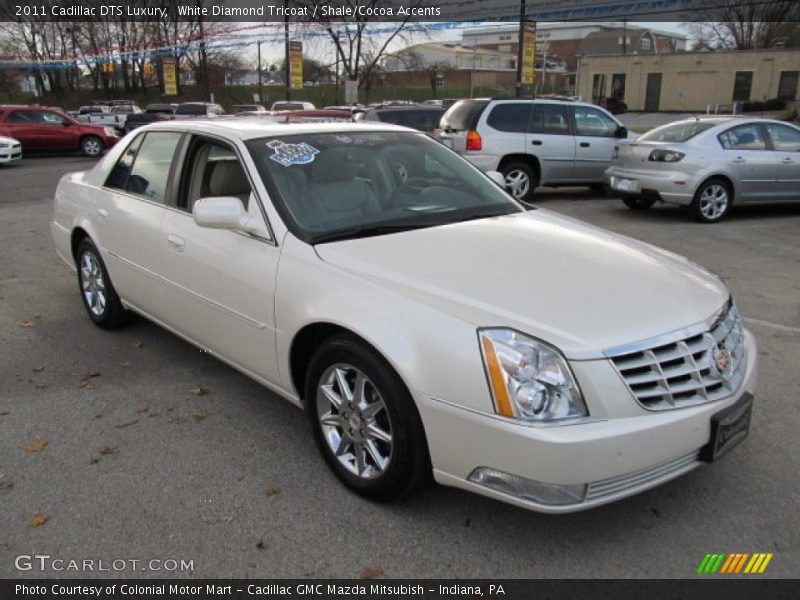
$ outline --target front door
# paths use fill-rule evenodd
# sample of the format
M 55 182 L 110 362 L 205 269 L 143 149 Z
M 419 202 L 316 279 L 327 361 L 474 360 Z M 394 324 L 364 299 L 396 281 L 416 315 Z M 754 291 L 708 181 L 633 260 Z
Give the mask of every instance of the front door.
M 175 210 L 169 210 L 162 223 L 159 250 L 163 258 L 158 271 L 165 280 L 166 303 L 164 319 L 168 325 L 185 334 L 197 343 L 252 374 L 271 381 L 277 381 L 274 309 L 274 287 L 280 250 L 271 239 L 258 200 L 251 190 L 250 181 L 236 152 L 227 144 L 197 137 L 190 143 L 183 167 Z M 232 230 L 213 229 L 197 226 L 191 211 L 197 200 L 212 196 L 239 197 L 254 220 L 263 225 L 263 237 Z
M 660 108 L 661 85 L 662 81 L 662 73 L 648 73 L 647 77 L 645 103 L 645 111 L 652 112 L 658 112 Z
M 769 148 L 764 129 L 754 122 L 733 127 L 720 134 L 719 138 L 737 182 L 738 198 L 745 201 L 767 201 L 776 199 L 777 187 L 777 170 L 776 153 Z
M 777 159 L 777 181 L 776 198 L 780 200 L 791 200 L 800 201 L 800 129 L 787 125 L 772 122 L 764 124 L 772 141 L 773 148 Z
M 573 111 L 575 134 L 575 167 L 573 179 L 577 182 L 597 183 L 603 181 L 605 170 L 610 166 L 616 141 L 616 134 L 619 124 L 605 112 L 595 108 L 583 106 L 575 106 Z

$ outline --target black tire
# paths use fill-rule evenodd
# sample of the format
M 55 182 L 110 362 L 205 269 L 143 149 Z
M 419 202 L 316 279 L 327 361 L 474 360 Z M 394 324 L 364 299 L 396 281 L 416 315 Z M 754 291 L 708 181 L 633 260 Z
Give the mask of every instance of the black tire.
M 85 156 L 93 158 L 101 156 L 104 149 L 104 145 L 100 137 L 91 135 L 81 139 L 80 146 L 81 150 Z
M 645 198 L 641 196 L 627 196 L 622 198 L 624 204 L 629 208 L 633 210 L 646 210 L 650 208 L 655 204 L 656 200 L 652 198 Z
M 697 190 L 689 209 L 696 220 L 703 223 L 715 223 L 728 216 L 733 200 L 733 191 L 730 186 L 725 180 L 712 177 L 701 184 Z
M 506 189 L 517 201 L 527 202 L 531 201 L 535 189 L 538 185 L 538 174 L 532 167 L 522 162 L 510 162 L 502 167 L 500 171 L 507 183 L 510 178 L 516 179 L 517 175 L 523 176 L 527 178 L 528 184 L 526 189 L 517 191 L 513 186 L 506 185 Z
M 328 465 L 334 473 L 347 487 L 361 495 L 377 501 L 391 501 L 406 497 L 431 479 L 431 466 L 423 426 L 412 397 L 395 371 L 370 347 L 351 336 L 341 335 L 328 339 L 315 351 L 306 374 L 305 389 L 306 406 L 318 447 Z M 384 444 L 380 448 L 388 453 L 388 461 L 382 473 L 364 448 L 362 465 L 366 465 L 365 475 L 354 474 L 351 469 L 360 469 L 357 465 L 344 466 L 349 460 L 347 454 L 338 459 L 332 446 L 346 436 L 338 436 L 337 426 L 329 426 L 326 434 L 320 421 L 320 404 L 325 406 L 332 417 L 344 423 L 352 423 L 352 408 L 349 421 L 346 408 L 333 414 L 333 405 L 319 388 L 337 366 L 354 368 L 354 375 L 359 372 L 368 379 L 366 390 L 377 392 L 385 408 L 372 418 L 382 418 L 378 427 L 391 433 L 391 447 L 388 452 Z M 346 437 L 349 443 L 344 450 L 351 449 L 355 461 L 356 446 L 353 438 Z M 368 478 L 366 469 L 372 468 L 373 475 Z M 340 388 L 330 388 L 335 393 Z M 332 442 L 326 435 L 334 436 Z
M 130 319 L 131 313 L 124 308 L 115 290 L 105 265 L 96 247 L 89 238 L 83 238 L 79 243 L 76 249 L 75 257 L 79 290 L 84 307 L 91 320 L 100 327 L 106 329 L 114 329 L 123 325 Z M 87 297 L 87 291 L 85 281 L 91 276 L 92 265 L 96 265 L 102 279 L 105 301 L 101 309 L 98 300 L 93 301 Z M 95 295 L 99 287 L 95 285 L 94 291 Z
M 596 184 L 591 184 L 587 186 L 590 190 L 599 194 L 606 197 L 608 189 L 604 183 L 594 183 Z

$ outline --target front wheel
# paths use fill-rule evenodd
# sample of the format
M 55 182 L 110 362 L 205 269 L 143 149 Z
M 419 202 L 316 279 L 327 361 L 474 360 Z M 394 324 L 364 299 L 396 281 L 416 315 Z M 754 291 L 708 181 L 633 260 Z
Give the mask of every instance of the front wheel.
M 623 203 L 629 208 L 633 210 L 645 210 L 651 208 L 655 204 L 655 200 L 651 198 L 644 198 L 640 196 L 630 196 L 623 198 Z
M 129 318 L 130 314 L 123 306 L 113 286 L 104 263 L 96 247 L 88 238 L 84 238 L 78 245 L 76 253 L 76 264 L 78 275 L 78 281 L 84 306 L 89 316 L 96 325 L 105 329 L 114 329 L 125 323 Z
M 516 199 L 523 202 L 530 200 L 534 190 L 538 183 L 535 171 L 525 163 L 515 162 L 504 166 L 501 170 L 504 180 L 506 190 Z
M 86 136 L 81 142 L 81 150 L 86 157 L 98 157 L 102 153 L 104 146 L 102 141 L 99 137 L 93 136 Z
M 330 468 L 345 485 L 365 497 L 382 501 L 398 499 L 415 490 L 430 476 L 431 470 L 423 427 L 412 398 L 397 374 L 367 346 L 348 336 L 338 336 L 325 342 L 313 355 L 308 371 L 305 386 L 307 407 L 318 446 Z
M 696 220 L 705 223 L 712 223 L 717 222 L 724 218 L 728 213 L 732 202 L 732 192 L 729 185 L 724 181 L 720 179 L 712 178 L 703 183 L 696 192 L 690 208 Z

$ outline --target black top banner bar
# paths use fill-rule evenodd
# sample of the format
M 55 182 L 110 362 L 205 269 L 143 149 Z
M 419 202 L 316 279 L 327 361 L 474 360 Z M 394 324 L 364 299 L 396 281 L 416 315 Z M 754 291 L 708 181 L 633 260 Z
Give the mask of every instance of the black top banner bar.
M 181 21 L 282 22 L 288 20 L 295 22 L 340 23 L 355 22 L 475 22 L 479 21 L 519 22 L 522 0 L 125 0 L 0 0 L 0 21 L 63 21 L 67 22 L 110 21 Z M 577 0 L 569 2 L 562 0 L 525 0 L 524 5 L 524 18 L 541 22 L 554 21 L 682 21 L 706 20 L 702 16 L 722 4 L 728 9 L 739 5 L 745 7 L 757 5 L 762 14 L 771 6 L 785 14 L 786 0 Z

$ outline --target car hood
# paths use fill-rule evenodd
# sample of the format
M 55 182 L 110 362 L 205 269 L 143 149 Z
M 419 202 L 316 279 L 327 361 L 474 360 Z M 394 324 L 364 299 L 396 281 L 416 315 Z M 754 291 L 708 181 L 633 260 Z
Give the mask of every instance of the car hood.
M 510 327 L 553 344 L 571 359 L 602 358 L 604 350 L 664 334 L 704 321 L 720 310 L 728 298 L 728 290 L 717 276 L 675 254 L 542 209 L 527 212 L 381 236 L 319 244 L 315 248 L 322 261 L 376 282 L 462 319 L 478 327 Z

